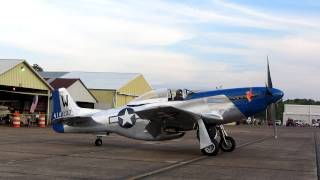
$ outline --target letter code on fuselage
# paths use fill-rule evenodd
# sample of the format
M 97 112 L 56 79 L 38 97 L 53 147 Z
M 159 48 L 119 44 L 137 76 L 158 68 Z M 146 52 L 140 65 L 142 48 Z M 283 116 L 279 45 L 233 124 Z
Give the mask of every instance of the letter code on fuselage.
M 71 110 L 67 110 L 69 111 L 64 111 L 53 113 L 53 117 L 54 119 L 59 118 L 70 116 L 71 116 Z

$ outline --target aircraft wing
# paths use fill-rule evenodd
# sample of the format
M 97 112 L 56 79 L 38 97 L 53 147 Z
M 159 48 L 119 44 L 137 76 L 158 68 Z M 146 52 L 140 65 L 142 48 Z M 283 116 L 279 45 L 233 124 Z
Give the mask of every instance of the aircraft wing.
M 177 107 L 167 106 L 156 106 L 158 107 L 153 107 L 141 110 L 134 112 L 141 118 L 150 120 L 150 122 L 147 126 L 146 128 L 150 134 L 152 134 L 154 137 L 161 133 L 163 128 L 171 129 L 184 130 L 189 130 L 193 129 L 194 126 L 196 121 L 196 114 L 176 108 Z
M 65 117 L 54 120 L 56 124 L 57 123 L 62 123 L 70 126 L 79 127 L 85 127 L 98 125 L 98 123 L 97 122 L 93 120 L 91 116 L 74 116 L 70 117 Z
M 146 128 L 151 135 L 156 136 L 161 133 L 161 132 L 163 128 L 180 130 L 184 131 L 185 130 L 193 130 L 197 122 L 197 118 L 204 118 L 208 120 L 221 121 L 221 116 L 210 114 L 207 114 L 203 117 L 203 115 L 184 110 L 180 109 L 176 107 L 168 106 L 158 106 L 156 107 L 149 108 L 142 110 L 134 112 L 141 118 L 150 120 L 149 124 Z
M 223 124 L 223 119 L 222 115 L 218 112 L 214 111 L 211 112 L 202 114 L 201 117 L 204 121 L 210 124 L 216 124 L 218 125 Z

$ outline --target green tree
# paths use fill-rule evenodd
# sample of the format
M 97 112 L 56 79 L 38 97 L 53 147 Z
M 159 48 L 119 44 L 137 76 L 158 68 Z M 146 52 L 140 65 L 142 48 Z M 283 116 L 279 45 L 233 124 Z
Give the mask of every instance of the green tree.
M 39 72 L 43 72 L 45 70 L 37 64 L 33 64 L 33 66 L 32 66 L 35 71 Z

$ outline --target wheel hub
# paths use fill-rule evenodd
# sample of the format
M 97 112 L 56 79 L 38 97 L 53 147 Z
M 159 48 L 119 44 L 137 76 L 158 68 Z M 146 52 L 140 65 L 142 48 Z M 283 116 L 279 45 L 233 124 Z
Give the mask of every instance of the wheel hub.
M 224 147 L 225 148 L 227 149 L 232 147 L 232 143 L 228 140 L 227 140 L 223 143 L 222 144 Z
M 209 146 L 204 149 L 207 153 L 213 153 L 215 150 L 215 146 L 213 145 L 211 145 Z

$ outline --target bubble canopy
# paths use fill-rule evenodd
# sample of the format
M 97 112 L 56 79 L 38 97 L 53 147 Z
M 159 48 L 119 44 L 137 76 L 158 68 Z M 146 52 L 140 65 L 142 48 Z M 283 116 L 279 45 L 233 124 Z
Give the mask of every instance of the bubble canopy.
M 182 91 L 182 93 L 183 99 L 184 99 L 193 93 L 191 90 L 185 89 L 175 89 L 161 88 L 163 89 L 158 89 L 152 90 L 134 99 L 132 102 L 148 100 L 153 99 L 164 99 L 173 100 L 176 95 L 176 94 L 178 91 Z

